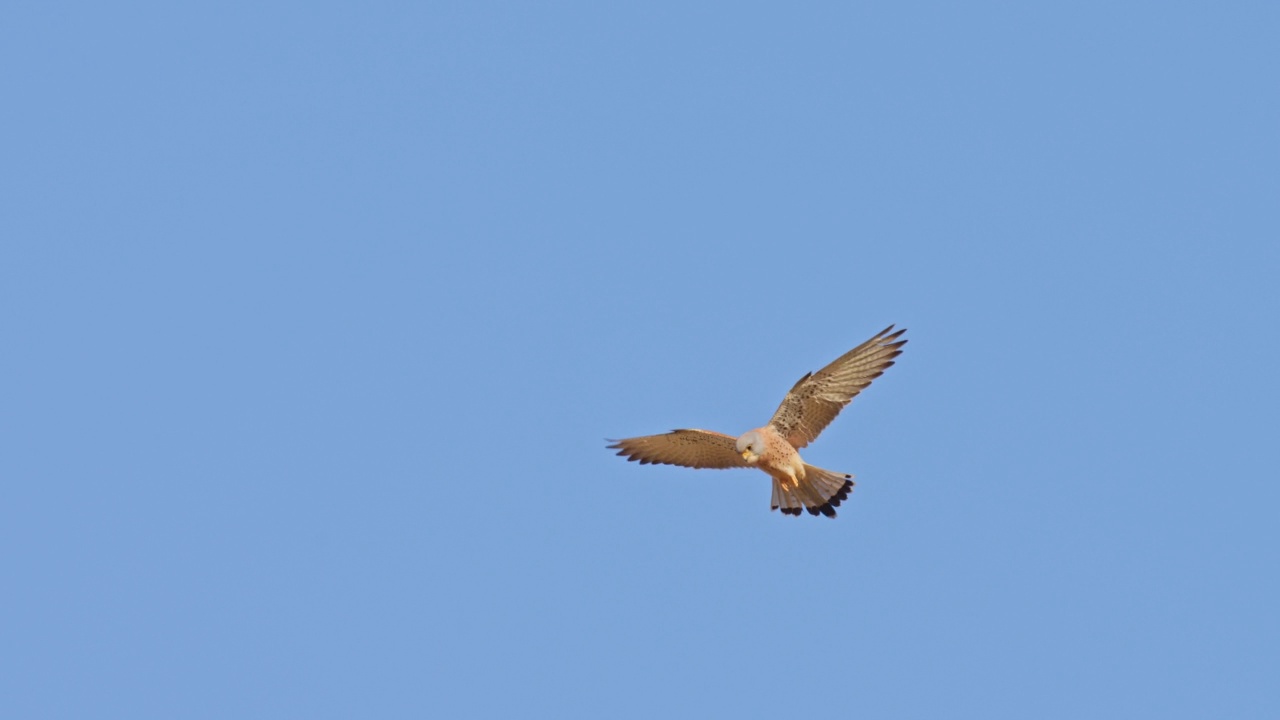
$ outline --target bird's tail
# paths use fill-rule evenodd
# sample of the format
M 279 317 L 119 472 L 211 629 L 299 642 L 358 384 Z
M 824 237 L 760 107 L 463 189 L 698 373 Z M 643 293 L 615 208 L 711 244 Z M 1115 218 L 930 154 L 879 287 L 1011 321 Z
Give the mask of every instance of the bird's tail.
M 772 509 L 781 509 L 783 514 L 800 516 L 802 508 L 812 515 L 822 514 L 833 519 L 837 515 L 835 510 L 848 496 L 854 485 L 852 475 L 831 471 L 805 464 L 805 479 L 794 485 L 783 484 L 774 478 L 773 484 Z

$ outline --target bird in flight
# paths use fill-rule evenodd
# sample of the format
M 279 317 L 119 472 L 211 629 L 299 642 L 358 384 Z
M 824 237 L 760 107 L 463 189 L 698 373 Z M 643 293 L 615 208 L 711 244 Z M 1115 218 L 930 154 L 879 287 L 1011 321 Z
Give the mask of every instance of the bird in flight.
M 792 387 L 768 424 L 737 437 L 700 429 L 679 429 L 663 434 L 612 441 L 608 448 L 618 450 L 617 455 L 645 464 L 669 464 L 687 467 L 718 469 L 756 467 L 772 477 L 771 509 L 799 517 L 802 509 L 813 515 L 836 516 L 836 509 L 853 488 L 852 475 L 827 470 L 806 464 L 796 451 L 810 444 L 853 398 L 892 365 L 908 340 L 898 339 L 906 332 L 890 326 L 815 373 L 808 373 Z

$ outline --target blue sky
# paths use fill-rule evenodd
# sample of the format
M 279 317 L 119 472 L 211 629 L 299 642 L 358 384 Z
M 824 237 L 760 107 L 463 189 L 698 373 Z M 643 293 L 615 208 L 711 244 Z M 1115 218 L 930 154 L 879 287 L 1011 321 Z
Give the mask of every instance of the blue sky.
M 1280 714 L 1280 533 L 1278 465 L 1280 326 L 1280 11 L 1274 3 L 907 3 L 751 3 L 445 3 L 19 4 L 0 20 L 4 138 L 0 160 L 0 489 L 4 613 L 0 614 L 0 715 L 49 718 L 450 717 L 1268 718 Z M 835 520 L 770 514 L 768 480 L 761 473 L 636 466 L 604 449 L 604 439 L 698 426 L 736 434 L 764 423 L 792 383 L 892 322 L 909 328 L 907 352 L 804 453 L 815 464 L 857 474 L 858 486 Z

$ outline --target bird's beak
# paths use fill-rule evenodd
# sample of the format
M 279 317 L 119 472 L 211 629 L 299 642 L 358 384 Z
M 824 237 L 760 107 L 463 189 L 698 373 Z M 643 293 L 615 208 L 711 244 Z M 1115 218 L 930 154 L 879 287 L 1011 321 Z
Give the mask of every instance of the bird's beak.
M 741 454 L 744 460 L 751 462 L 753 454 L 751 450 L 747 449 L 749 450 L 744 450 Z

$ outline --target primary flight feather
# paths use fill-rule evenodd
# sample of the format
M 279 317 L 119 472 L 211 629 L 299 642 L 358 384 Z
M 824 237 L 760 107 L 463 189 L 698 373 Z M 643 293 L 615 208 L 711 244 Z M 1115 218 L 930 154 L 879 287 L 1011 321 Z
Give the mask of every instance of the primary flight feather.
M 836 509 L 853 488 L 852 475 L 825 470 L 804 463 L 797 451 L 812 442 L 851 400 L 894 363 L 907 341 L 899 338 L 906 332 L 889 327 L 817 372 L 804 375 L 788 393 L 768 424 L 737 437 L 700 429 L 679 429 L 668 433 L 613 441 L 609 448 L 618 450 L 618 455 L 643 464 L 668 464 L 694 468 L 716 468 L 756 467 L 771 476 L 773 489 L 771 508 L 798 517 L 803 509 L 812 515 L 836 516 Z

